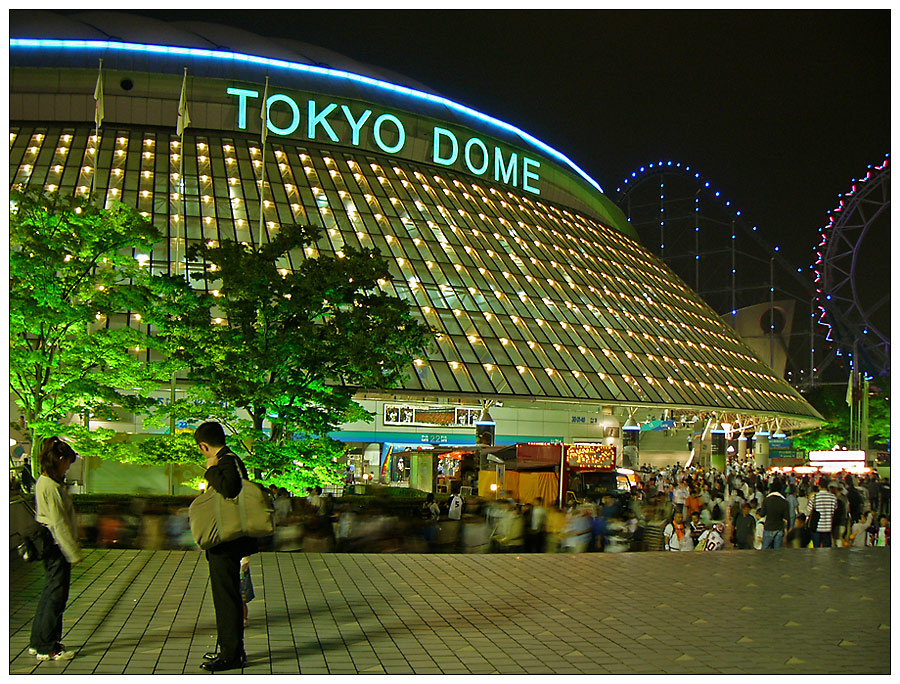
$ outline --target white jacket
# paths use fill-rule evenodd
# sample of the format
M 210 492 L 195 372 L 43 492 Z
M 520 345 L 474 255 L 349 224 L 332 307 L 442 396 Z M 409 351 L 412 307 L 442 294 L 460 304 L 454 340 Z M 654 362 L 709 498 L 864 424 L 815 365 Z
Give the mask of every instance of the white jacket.
M 66 486 L 43 474 L 38 479 L 35 487 L 36 513 L 35 519 L 38 523 L 48 527 L 56 543 L 69 563 L 78 563 L 84 558 L 78 539 L 78 530 L 74 504 Z

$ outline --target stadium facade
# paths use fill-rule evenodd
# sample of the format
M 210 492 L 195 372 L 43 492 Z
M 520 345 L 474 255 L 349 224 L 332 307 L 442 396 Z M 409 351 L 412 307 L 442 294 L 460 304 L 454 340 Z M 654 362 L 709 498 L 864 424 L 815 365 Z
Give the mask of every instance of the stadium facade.
M 439 332 L 437 343 L 427 357 L 417 359 L 402 387 L 385 395 L 360 394 L 361 401 L 376 414 L 376 422 L 348 425 L 335 436 L 368 451 L 371 464 L 384 463 L 385 446 L 474 445 L 474 425 L 487 407 L 496 423 L 495 442 L 601 442 L 623 447 L 619 426 L 649 421 L 719 422 L 755 433 L 818 424 L 822 417 L 788 384 L 767 367 L 691 289 L 639 243 L 623 215 L 603 193 L 599 184 L 566 156 L 518 128 L 443 97 L 407 79 L 295 41 L 265 38 L 216 24 L 156 21 L 122 13 L 88 12 L 68 16 L 25 11 L 10 13 L 10 184 L 78 194 L 91 193 L 134 206 L 169 235 L 150 255 L 151 269 L 174 270 L 191 242 L 226 239 L 262 241 L 290 222 L 324 227 L 326 235 L 309 253 L 340 253 L 345 246 L 377 247 L 390 262 L 394 279 L 382 287 L 413 304 L 421 319 Z M 190 119 L 181 137 L 175 130 L 183 85 Z M 102 119 L 97 127 L 97 82 L 102 60 Z M 263 97 L 268 121 L 265 137 L 261 134 Z

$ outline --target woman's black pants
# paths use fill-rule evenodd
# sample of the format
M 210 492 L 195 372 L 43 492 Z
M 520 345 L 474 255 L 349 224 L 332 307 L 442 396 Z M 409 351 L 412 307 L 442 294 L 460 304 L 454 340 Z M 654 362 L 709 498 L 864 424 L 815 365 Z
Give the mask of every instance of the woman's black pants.
M 71 573 L 71 565 L 56 545 L 47 545 L 43 561 L 45 569 L 45 584 L 39 600 L 31 631 L 30 646 L 40 654 L 49 654 L 55 651 L 62 638 L 62 620 L 69 593 Z

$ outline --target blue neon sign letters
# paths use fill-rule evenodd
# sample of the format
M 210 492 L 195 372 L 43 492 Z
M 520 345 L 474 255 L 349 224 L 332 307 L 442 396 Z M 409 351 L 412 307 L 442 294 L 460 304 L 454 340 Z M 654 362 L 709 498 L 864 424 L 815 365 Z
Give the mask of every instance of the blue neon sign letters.
M 178 56 L 203 59 L 238 62 L 271 68 L 299 72 L 360 83 L 414 99 L 444 106 L 456 112 L 517 135 L 551 157 L 568 166 L 599 192 L 604 192 L 597 182 L 563 154 L 517 127 L 443 97 L 361 75 L 335 69 L 221 50 L 121 42 L 117 41 L 10 38 L 10 49 L 22 48 L 136 52 L 163 55 L 169 57 Z
M 475 135 L 461 144 L 454 131 L 435 125 L 432 132 L 433 142 L 430 162 L 450 167 L 461 160 L 471 174 L 481 177 L 493 169 L 493 180 L 540 195 L 538 186 L 540 162 L 514 152 L 506 156 L 499 146 L 489 147 L 485 141 Z M 306 126 L 303 131 L 308 139 L 313 140 L 326 138 L 334 143 L 348 143 L 353 146 L 360 146 L 363 140 L 363 130 L 373 117 L 373 110 L 367 109 L 356 115 L 347 105 L 328 102 L 323 106 L 316 99 L 308 99 L 305 106 Z M 266 122 L 268 131 L 276 135 L 289 136 L 297 133 L 302 123 L 302 106 L 287 94 L 277 93 L 268 96 L 266 102 Z M 404 149 L 407 140 L 406 127 L 401 119 L 388 112 L 374 118 L 369 131 L 373 142 L 385 153 L 398 154 Z M 237 98 L 238 112 L 238 129 L 247 129 L 247 112 L 250 101 L 260 98 L 260 93 L 255 90 L 233 87 L 228 87 L 226 93 Z M 289 121 L 285 127 L 272 122 L 272 107 L 281 104 L 277 110 L 288 115 Z M 349 126 L 349 140 L 343 140 L 335 126 L 339 121 Z

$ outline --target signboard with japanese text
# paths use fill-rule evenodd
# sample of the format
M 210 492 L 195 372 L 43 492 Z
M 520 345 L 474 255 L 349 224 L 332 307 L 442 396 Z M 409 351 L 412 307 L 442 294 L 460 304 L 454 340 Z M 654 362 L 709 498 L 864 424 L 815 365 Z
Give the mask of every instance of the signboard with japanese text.
M 566 446 L 567 452 L 566 457 L 570 466 L 577 467 L 604 468 L 616 468 L 616 448 L 614 445 L 598 444 L 574 444 Z

